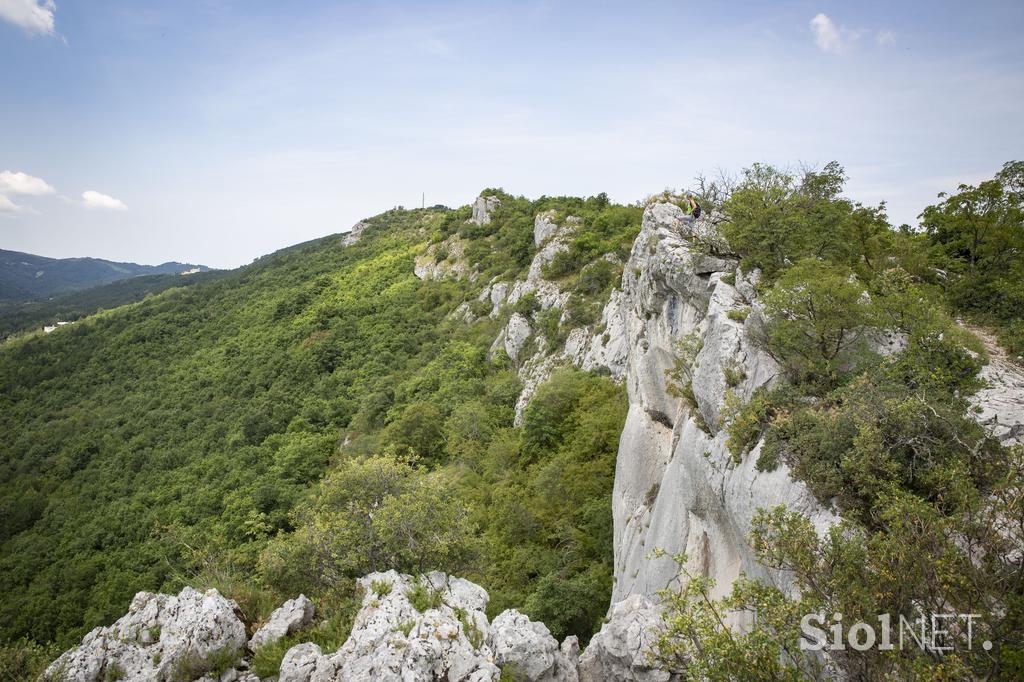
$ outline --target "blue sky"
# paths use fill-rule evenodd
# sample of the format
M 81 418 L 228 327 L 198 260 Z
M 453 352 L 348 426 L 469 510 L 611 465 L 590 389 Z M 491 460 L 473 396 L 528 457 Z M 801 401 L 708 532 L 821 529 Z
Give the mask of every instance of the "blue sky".
M 0 0 L 0 247 L 60 257 L 85 255 L 150 263 L 172 259 L 233 267 L 277 248 L 346 229 L 358 220 L 396 205 L 443 204 L 467 204 L 482 187 L 499 186 L 519 195 L 607 193 L 627 203 L 668 187 L 685 187 L 698 172 L 735 171 L 758 160 L 784 165 L 840 160 L 849 174 L 848 195 L 870 204 L 886 199 L 893 222 L 910 222 L 941 190 L 991 177 L 1006 160 L 1024 157 L 1024 3 L 1018 2 L 472 2 L 186 2 Z

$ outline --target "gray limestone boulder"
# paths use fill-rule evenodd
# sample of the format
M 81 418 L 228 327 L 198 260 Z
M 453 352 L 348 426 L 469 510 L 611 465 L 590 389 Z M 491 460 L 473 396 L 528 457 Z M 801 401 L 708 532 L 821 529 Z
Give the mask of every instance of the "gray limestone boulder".
M 274 611 L 268 620 L 253 636 L 249 642 L 249 649 L 254 652 L 266 645 L 272 644 L 284 637 L 295 634 L 304 629 L 311 623 L 315 613 L 314 605 L 304 594 L 298 597 L 287 601 L 280 607 Z
M 577 662 L 570 642 L 565 653 L 543 623 L 531 621 L 528 617 L 511 608 L 498 615 L 491 625 L 489 639 L 490 647 L 494 654 L 495 662 L 502 668 L 511 668 L 518 679 L 524 682 L 576 682 L 578 678 L 576 668 Z
M 206 671 L 241 658 L 246 642 L 245 626 L 236 615 L 237 605 L 212 589 L 202 593 L 186 586 L 177 596 L 139 592 L 133 599 L 127 614 L 110 626 L 96 628 L 83 638 L 81 645 L 64 653 L 46 671 L 47 680 L 67 682 L 99 682 L 110 679 L 119 679 L 128 682 L 168 682 L 172 680 L 200 678 Z
M 604 682 L 614 680 L 624 682 L 668 682 L 679 677 L 656 667 L 653 661 L 654 648 L 661 622 L 660 610 L 649 600 L 639 595 L 634 595 L 614 605 L 601 629 L 591 640 L 579 661 L 579 682 Z

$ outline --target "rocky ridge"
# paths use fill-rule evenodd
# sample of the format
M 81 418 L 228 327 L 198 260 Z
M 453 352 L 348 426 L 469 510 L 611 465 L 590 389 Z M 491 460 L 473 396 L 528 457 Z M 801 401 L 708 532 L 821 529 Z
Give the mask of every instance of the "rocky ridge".
M 282 663 L 280 681 L 380 679 L 425 680 L 493 680 L 507 667 L 528 680 L 629 680 L 666 682 L 673 675 L 651 667 L 650 652 L 659 623 L 658 594 L 679 572 L 670 555 L 685 552 L 690 572 L 714 578 L 718 595 L 727 592 L 741 572 L 789 591 L 787 577 L 761 567 L 746 541 L 757 509 L 781 504 L 807 515 L 821 532 L 838 519 L 781 465 L 771 472 L 755 468 L 761 442 L 737 464 L 726 447 L 723 408 L 730 392 L 744 400 L 778 378 L 779 366 L 759 343 L 765 319 L 757 293 L 758 272 L 743 272 L 716 233 L 714 214 L 694 222 L 672 203 L 649 205 L 618 286 L 607 296 L 599 323 L 570 330 L 559 348 L 541 335 L 532 314 L 508 311 L 527 295 L 535 297 L 540 311 L 565 308 L 569 295 L 559 282 L 544 278 L 545 265 L 568 246 L 580 221 L 546 212 L 534 217 L 535 256 L 523 280 L 489 282 L 478 296 L 492 317 L 508 316 L 490 351 L 507 353 L 525 386 L 515 409 L 518 423 L 537 388 L 561 365 L 602 370 L 626 384 L 630 406 L 620 441 L 613 494 L 614 588 L 607 620 L 580 657 L 573 637 L 559 645 L 544 626 L 513 610 L 486 621 L 487 592 L 473 583 L 436 572 L 417 579 L 390 571 L 360 579 L 364 599 L 350 637 L 337 652 L 324 652 L 311 642 L 292 647 Z M 213 591 L 201 594 L 187 588 L 177 597 L 139 593 L 127 615 L 108 628 L 98 628 L 49 668 L 54 680 L 102 680 L 113 665 L 129 680 L 168 680 L 183 660 L 200 670 L 233 657 L 242 663 L 220 679 L 253 679 L 244 666 L 245 632 L 232 603 Z M 991 351 L 992 361 L 982 375 L 990 384 L 974 398 L 979 420 L 1006 444 L 1024 441 L 1024 378 L 1017 366 Z M 415 266 L 420 278 L 474 277 L 458 242 L 430 245 Z M 300 598 L 283 606 L 248 643 L 250 651 L 300 630 L 311 618 Z M 670 371 L 678 369 L 682 340 L 690 340 L 697 351 L 682 370 L 691 379 L 692 404 L 670 388 Z M 420 613 L 409 598 L 420 580 L 440 602 Z M 482 197 L 474 204 L 472 221 L 485 224 L 497 203 Z M 475 316 L 466 304 L 456 313 L 470 322 Z M 654 548 L 664 549 L 668 556 L 652 557 Z
M 352 682 L 368 680 L 415 682 L 497 682 L 505 670 L 524 682 L 577 682 L 578 644 L 574 636 L 559 644 L 545 626 L 514 610 L 506 610 L 489 623 L 485 611 L 489 594 L 472 582 L 436 571 L 416 578 L 392 571 L 369 574 L 357 582 L 363 600 L 349 637 L 337 652 L 324 652 L 311 641 L 291 647 L 282 659 L 278 682 Z M 304 596 L 287 602 L 255 633 L 246 650 L 245 627 L 237 613 L 237 606 L 212 589 L 203 594 L 187 587 L 177 596 L 138 593 L 126 615 L 108 628 L 98 628 L 84 638 L 81 645 L 65 653 L 46 670 L 46 679 L 56 682 L 103 682 L 114 679 L 126 682 L 260 682 L 249 669 L 251 652 L 302 631 L 313 619 L 313 606 Z

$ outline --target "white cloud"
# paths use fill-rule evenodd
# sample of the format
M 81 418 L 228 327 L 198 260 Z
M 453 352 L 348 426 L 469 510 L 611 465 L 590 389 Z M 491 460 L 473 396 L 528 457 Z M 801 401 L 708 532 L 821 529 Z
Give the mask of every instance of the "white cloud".
M 810 22 L 810 27 L 815 37 L 815 43 L 822 51 L 842 54 L 846 52 L 859 37 L 859 33 L 838 26 L 826 14 L 818 13 Z
M 55 24 L 54 15 L 56 8 L 53 0 L 0 0 L 0 19 L 7 21 L 22 28 L 29 34 L 54 35 Z
M 4 195 L 0 195 L 0 213 L 14 213 L 20 211 L 22 207 L 14 203 L 11 199 Z
M 879 46 L 890 46 L 896 44 L 896 33 L 890 30 L 879 30 L 876 35 L 876 41 Z
M 82 193 L 83 204 L 85 208 L 92 209 L 127 210 L 127 206 L 122 201 L 107 195 L 92 190 L 88 190 Z
M 31 195 L 35 196 L 53 193 L 55 189 L 40 178 L 32 176 L 22 172 L 5 171 L 0 172 L 0 195 Z M 0 0 L 1 4 L 6 0 Z

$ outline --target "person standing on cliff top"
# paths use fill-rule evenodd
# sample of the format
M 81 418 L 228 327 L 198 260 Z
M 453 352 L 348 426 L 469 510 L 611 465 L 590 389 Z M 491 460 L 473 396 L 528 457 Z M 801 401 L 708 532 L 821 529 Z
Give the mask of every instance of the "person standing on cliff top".
M 684 201 L 681 207 L 686 214 L 695 220 L 701 215 L 701 208 L 696 198 L 692 195 L 688 195 Z

